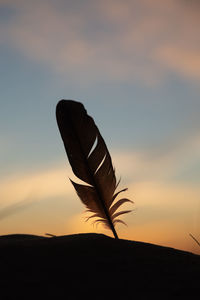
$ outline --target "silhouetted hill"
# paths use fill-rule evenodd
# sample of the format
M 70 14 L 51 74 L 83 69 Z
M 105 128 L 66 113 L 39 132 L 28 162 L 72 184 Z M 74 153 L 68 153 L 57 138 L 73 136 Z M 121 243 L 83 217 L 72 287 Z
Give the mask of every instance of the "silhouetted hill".
M 46 237 L 16 234 L 14 235 L 0 236 L 0 269 L 1 275 L 0 294 L 4 295 L 1 299 L 69 299 L 112 299 L 116 298 L 129 299 L 147 299 L 151 297 L 158 299 L 178 299 L 184 296 L 188 299 L 196 298 L 200 291 L 200 256 L 191 253 L 146 243 L 124 240 L 117 240 L 101 234 L 81 234 L 53 237 Z

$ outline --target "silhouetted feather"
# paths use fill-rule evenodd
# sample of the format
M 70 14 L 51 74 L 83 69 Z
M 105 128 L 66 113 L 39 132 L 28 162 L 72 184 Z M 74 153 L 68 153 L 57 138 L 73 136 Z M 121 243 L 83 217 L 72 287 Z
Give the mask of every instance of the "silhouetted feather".
M 81 103 L 71 100 L 62 100 L 57 104 L 56 113 L 57 121 L 66 152 L 74 174 L 88 185 L 80 184 L 71 181 L 78 195 L 87 208 L 88 211 L 94 214 L 87 219 L 89 219 L 94 217 L 98 219 L 94 222 L 101 222 L 112 230 L 113 234 L 117 239 L 117 234 L 114 227 L 116 223 L 125 223 L 117 218 L 120 215 L 130 212 L 130 210 L 128 210 L 117 212 L 116 211 L 121 205 L 127 202 L 133 202 L 126 198 L 118 200 L 114 205 L 113 203 L 118 194 L 126 190 L 124 189 L 116 193 L 114 193 L 119 183 L 116 183 L 115 171 L 113 167 L 111 158 L 106 145 L 93 119 L 87 113 L 84 107 Z

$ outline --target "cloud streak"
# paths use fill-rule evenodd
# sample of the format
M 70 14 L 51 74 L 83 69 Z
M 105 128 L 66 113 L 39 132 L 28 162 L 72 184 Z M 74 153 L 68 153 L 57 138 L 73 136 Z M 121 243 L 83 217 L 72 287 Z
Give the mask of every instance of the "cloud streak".
M 12 216 L 12 215 L 22 211 L 22 210 L 26 209 L 30 207 L 34 204 L 35 204 L 35 201 L 30 201 L 27 199 L 20 201 L 16 203 L 9 205 L 5 207 L 0 210 L 0 221 L 8 217 Z
M 67 168 L 61 168 L 57 168 L 40 170 L 41 171 L 25 174 L 19 174 L 17 173 L 8 178 L 3 179 L 0 184 L 0 205 L 3 206 L 24 203 L 25 199 L 36 201 L 49 198 L 70 196 L 73 190 L 68 180 L 67 172 Z
M 91 81 L 100 79 L 131 82 L 137 80 L 147 84 L 155 83 L 165 79 L 171 73 L 186 79 L 196 80 L 200 79 L 200 46 L 197 39 L 199 35 L 199 27 L 200 23 L 197 8 L 198 4 L 194 1 L 190 5 L 185 1 L 168 1 L 164 3 L 154 0 L 150 2 L 145 0 L 139 2 L 133 1 L 85 1 L 83 6 L 67 3 L 61 0 L 55 3 L 47 1 L 17 1 L 9 1 L 6 5 L 14 9 L 15 13 L 9 22 L 4 23 L 1 30 L 8 42 L 29 58 L 38 62 L 42 62 L 58 73 L 69 75 L 78 79 Z
M 125 230 L 122 226 L 118 226 L 119 235 L 130 239 L 139 239 L 156 243 L 162 243 L 167 245 L 174 246 L 182 243 L 182 247 L 184 250 L 184 235 L 189 231 L 196 235 L 199 227 L 199 214 L 200 210 L 199 203 L 200 190 L 198 184 L 191 183 L 183 184 L 166 181 L 166 174 L 170 177 L 174 170 L 170 167 L 167 170 L 167 163 L 164 158 L 156 162 L 152 163 L 136 153 L 113 153 L 113 158 L 116 168 L 118 174 L 122 175 L 122 181 L 119 188 L 128 187 L 126 196 L 135 202 L 135 209 L 130 216 L 123 217 L 128 226 Z M 49 232 L 56 234 L 70 234 L 80 232 L 90 232 L 95 231 L 110 234 L 101 227 L 96 229 L 89 223 L 84 222 L 85 214 L 79 214 L 85 210 L 69 181 L 67 176 L 72 177 L 72 172 L 69 167 L 62 167 L 58 166 L 51 169 L 44 169 L 37 172 L 26 174 L 17 174 L 11 178 L 4 179 L 0 185 L 0 220 L 3 224 L 4 232 L 13 232 L 13 228 L 18 231 L 24 230 L 25 227 L 27 232 L 42 234 Z M 178 229 L 172 234 L 170 241 L 170 231 L 173 223 Z M 175 235 L 178 241 L 175 241 Z M 174 164 L 175 160 L 171 162 Z
M 173 182 L 178 175 L 181 182 L 185 184 L 184 178 L 181 178 L 181 174 L 186 172 L 188 168 L 187 180 L 194 175 L 192 174 L 195 165 L 199 166 L 200 156 L 200 138 L 198 132 L 194 131 L 193 135 L 175 134 L 169 139 L 159 144 L 154 145 L 152 148 L 143 149 L 139 151 L 113 151 L 113 161 L 116 168 L 117 174 L 123 178 L 123 173 L 127 182 L 137 181 L 136 182 L 144 181 L 161 182 Z M 200 173 L 195 174 L 196 179 L 197 183 L 200 177 Z

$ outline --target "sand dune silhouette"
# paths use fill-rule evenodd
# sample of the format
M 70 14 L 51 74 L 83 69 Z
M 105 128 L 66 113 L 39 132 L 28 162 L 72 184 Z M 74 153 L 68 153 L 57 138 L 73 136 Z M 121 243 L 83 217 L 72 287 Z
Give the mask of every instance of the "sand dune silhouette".
M 65 236 L 47 237 L 20 234 L 3 236 L 0 237 L 1 283 L 0 282 L 1 293 L 6 295 L 7 299 L 15 299 L 19 296 L 26 295 L 26 299 L 48 299 L 52 297 L 55 299 L 80 299 L 87 296 L 90 299 L 106 299 L 121 295 L 126 299 L 146 299 L 151 296 L 158 296 L 158 299 L 165 299 L 165 297 L 178 296 L 190 296 L 195 295 L 200 291 L 199 282 L 200 256 L 188 252 L 151 244 L 140 242 L 124 240 L 117 240 L 101 234 L 94 234 L 78 234 Z M 70 298 L 69 295 L 74 295 Z

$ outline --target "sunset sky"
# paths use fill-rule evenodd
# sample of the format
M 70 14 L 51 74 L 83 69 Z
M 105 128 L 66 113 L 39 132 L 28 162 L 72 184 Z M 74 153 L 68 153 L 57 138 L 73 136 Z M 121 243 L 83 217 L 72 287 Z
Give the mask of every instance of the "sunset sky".
M 123 206 L 134 211 L 122 217 L 129 227 L 118 225 L 116 229 L 120 238 L 150 242 L 200 253 L 198 245 L 189 237 L 189 232 L 200 240 L 200 2 L 196 0 L 187 1 L 183 0 L 100 0 L 0 0 L 0 173 L 0 234 L 27 233 L 43 235 L 47 232 L 58 235 L 86 232 L 100 232 L 112 236 L 112 233 L 100 226 L 96 228 L 85 222 L 84 206 L 78 198 L 68 178 L 76 180 L 69 165 L 55 119 L 55 106 L 60 99 L 74 99 L 82 102 L 95 121 L 108 146 L 116 171 L 117 178 L 121 178 L 120 188 L 129 187 L 124 196 L 134 201 L 134 205 L 127 204 Z

